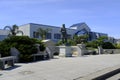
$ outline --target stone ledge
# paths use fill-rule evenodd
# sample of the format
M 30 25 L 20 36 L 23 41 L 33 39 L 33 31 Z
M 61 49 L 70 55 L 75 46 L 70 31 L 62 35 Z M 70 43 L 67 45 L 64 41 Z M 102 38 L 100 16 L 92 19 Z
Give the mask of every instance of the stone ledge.
M 85 76 L 74 79 L 75 80 L 104 80 L 114 75 L 119 73 L 120 71 L 120 65 L 116 65 L 116 66 L 103 69 L 104 70 L 100 70 L 98 71 Z

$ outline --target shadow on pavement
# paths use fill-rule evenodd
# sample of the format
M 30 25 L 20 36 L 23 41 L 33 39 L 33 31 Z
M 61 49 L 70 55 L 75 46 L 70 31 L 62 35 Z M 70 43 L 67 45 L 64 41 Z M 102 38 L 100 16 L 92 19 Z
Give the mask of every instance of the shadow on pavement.
M 9 67 L 3 70 L 11 70 L 15 69 L 19 67 L 21 67 L 21 65 L 16 65 L 12 67 Z

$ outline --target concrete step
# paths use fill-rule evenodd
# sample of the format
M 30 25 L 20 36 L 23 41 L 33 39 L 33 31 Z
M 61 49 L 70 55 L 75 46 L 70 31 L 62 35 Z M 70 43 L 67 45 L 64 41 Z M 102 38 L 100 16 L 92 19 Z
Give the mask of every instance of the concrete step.
M 117 74 L 120 75 L 120 74 L 117 73 L 120 73 L 120 65 L 115 65 L 117 66 L 107 68 L 96 72 L 90 74 L 85 76 L 74 79 L 75 80 L 104 80 L 108 79 L 109 80 L 109 78 Z M 119 77 L 119 79 L 120 79 L 120 78 Z
M 120 73 L 117 74 L 105 80 L 120 80 Z

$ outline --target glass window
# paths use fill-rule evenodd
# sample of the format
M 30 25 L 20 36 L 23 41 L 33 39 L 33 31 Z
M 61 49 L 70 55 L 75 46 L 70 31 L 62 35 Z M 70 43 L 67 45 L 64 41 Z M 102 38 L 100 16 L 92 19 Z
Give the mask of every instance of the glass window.
M 79 35 L 79 36 L 89 33 L 84 29 L 81 30 L 76 32 L 75 34 Z
M 34 31 L 33 34 L 34 39 L 35 38 L 39 38 L 39 33 Z
M 46 39 L 51 39 L 51 33 L 47 33 L 46 35 Z
M 61 39 L 61 34 L 57 33 L 55 34 L 54 35 L 54 39 Z
M 69 33 L 67 36 L 68 39 L 71 39 L 71 35 Z

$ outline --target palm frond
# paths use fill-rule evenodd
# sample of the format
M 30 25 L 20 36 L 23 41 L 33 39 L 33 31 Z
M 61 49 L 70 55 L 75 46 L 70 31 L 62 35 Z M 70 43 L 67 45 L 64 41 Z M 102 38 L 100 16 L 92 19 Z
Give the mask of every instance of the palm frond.
M 5 30 L 8 28 L 11 32 L 12 30 L 13 29 L 9 26 L 5 26 L 4 29 Z
M 22 34 L 22 37 L 24 33 L 22 32 L 24 31 L 19 30 L 18 29 L 17 34 L 20 33 Z

